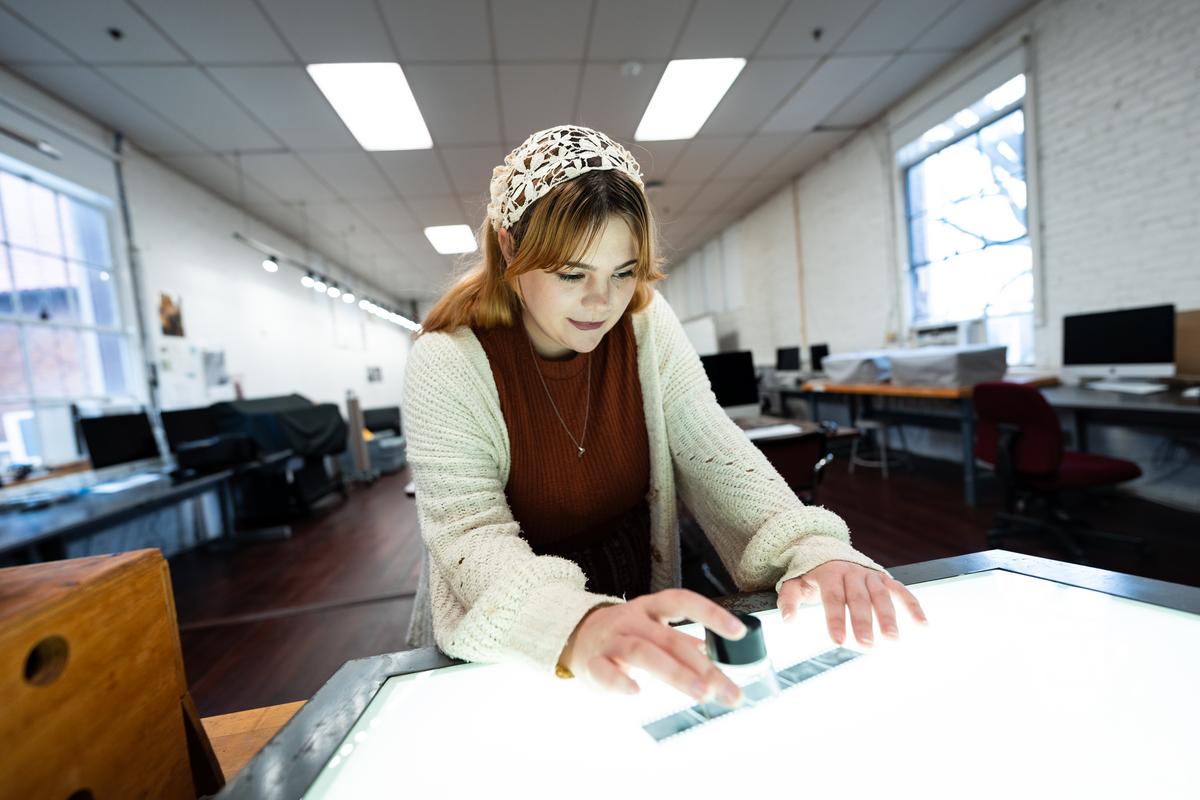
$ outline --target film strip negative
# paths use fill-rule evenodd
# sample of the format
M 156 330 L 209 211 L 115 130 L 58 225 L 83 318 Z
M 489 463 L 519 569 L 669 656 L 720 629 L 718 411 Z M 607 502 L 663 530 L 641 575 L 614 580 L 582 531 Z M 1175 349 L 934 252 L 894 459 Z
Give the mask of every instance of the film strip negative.
M 774 673 L 774 683 L 766 680 L 742 686 L 744 701 L 738 708 L 731 708 L 715 703 L 704 703 L 695 705 L 643 725 L 643 729 L 658 743 L 730 713 L 747 708 L 768 700 L 781 692 L 863 655 L 843 647 L 838 647 Z

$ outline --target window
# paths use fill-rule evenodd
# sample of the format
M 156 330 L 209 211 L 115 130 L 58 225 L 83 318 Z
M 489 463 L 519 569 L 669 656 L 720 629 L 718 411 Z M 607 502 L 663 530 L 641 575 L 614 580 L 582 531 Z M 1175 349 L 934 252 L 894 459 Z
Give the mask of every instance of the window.
M 129 340 L 121 322 L 118 298 L 118 276 L 113 263 L 107 216 L 102 209 L 13 173 L 0 169 L 0 466 L 7 461 L 59 463 L 78 453 L 71 432 L 70 404 L 82 401 L 101 404 L 133 402 L 129 372 Z
M 1031 364 L 1034 356 L 1032 339 L 1034 302 L 1033 260 L 1028 225 L 1024 150 L 1025 116 L 1021 105 L 1025 95 L 1025 77 L 1020 74 L 902 148 L 897 154 L 904 174 L 914 326 L 981 320 L 989 343 L 1007 344 L 1009 364 Z

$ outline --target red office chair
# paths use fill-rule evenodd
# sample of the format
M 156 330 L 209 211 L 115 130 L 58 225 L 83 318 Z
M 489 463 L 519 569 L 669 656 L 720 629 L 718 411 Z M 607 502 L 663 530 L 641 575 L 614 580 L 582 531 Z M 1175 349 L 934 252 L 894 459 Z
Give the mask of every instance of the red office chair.
M 1130 544 L 1144 549 L 1144 541 L 1138 538 L 1085 528 L 1064 509 L 1060 495 L 1064 492 L 1111 487 L 1139 477 L 1142 473 L 1136 464 L 1126 460 L 1087 453 L 1064 450 L 1063 437 L 1056 414 L 1037 388 L 1006 382 L 986 382 L 975 385 L 973 397 L 978 422 L 974 456 L 993 467 L 1002 489 L 1002 506 L 988 535 L 989 544 L 996 547 L 1004 536 L 1024 532 L 1050 533 L 1078 562 L 1086 561 L 1077 538 L 1089 538 Z

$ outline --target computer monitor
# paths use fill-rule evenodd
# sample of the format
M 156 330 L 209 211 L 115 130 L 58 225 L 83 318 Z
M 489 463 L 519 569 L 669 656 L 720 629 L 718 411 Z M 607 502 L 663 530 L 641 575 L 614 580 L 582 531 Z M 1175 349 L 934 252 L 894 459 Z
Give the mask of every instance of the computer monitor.
M 717 400 L 730 416 L 737 418 L 757 415 L 760 411 L 758 384 L 751 351 L 737 351 L 700 357 Z
M 160 455 L 148 415 L 144 413 L 124 414 L 80 418 L 80 425 L 92 465 L 94 469 L 145 459 L 156 458 Z
M 177 452 L 180 444 L 211 438 L 220 435 L 216 422 L 216 417 L 209 406 L 162 412 L 161 417 L 168 446 L 172 453 Z
M 782 348 L 777 348 L 776 370 L 780 372 L 788 372 L 799 371 L 801 367 L 800 347 L 784 347 Z
M 1063 317 L 1063 378 L 1118 377 L 1171 377 L 1175 371 L 1175 306 L 1170 304 L 1068 316 Z
M 810 356 L 811 368 L 813 372 L 821 372 L 824 358 L 829 355 L 830 350 L 828 344 L 815 344 L 810 347 Z

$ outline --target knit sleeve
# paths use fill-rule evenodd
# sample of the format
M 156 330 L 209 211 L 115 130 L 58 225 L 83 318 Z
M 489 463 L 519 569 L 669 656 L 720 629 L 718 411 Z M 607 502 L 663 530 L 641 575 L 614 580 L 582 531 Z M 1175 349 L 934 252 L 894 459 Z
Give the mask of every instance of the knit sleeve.
M 504 495 L 499 457 L 507 445 L 503 436 L 504 424 L 498 402 L 489 402 L 494 391 L 471 365 L 460 347 L 448 334 L 433 333 L 419 337 L 409 356 L 405 379 L 404 418 L 420 528 L 430 558 L 434 636 L 440 648 L 449 655 L 466 660 L 486 662 L 520 661 L 551 672 L 570 634 L 586 612 L 596 605 L 622 600 L 585 591 L 586 577 L 577 565 L 563 558 L 536 555 L 522 537 Z
M 851 546 L 848 528 L 839 516 L 821 507 L 804 505 L 757 447 L 744 434 L 718 404 L 701 363 L 671 308 L 660 295 L 656 295 L 650 314 L 661 380 L 669 444 L 681 497 L 695 516 L 741 591 L 779 588 L 782 582 L 829 561 L 842 560 L 881 570 L 880 566 Z

